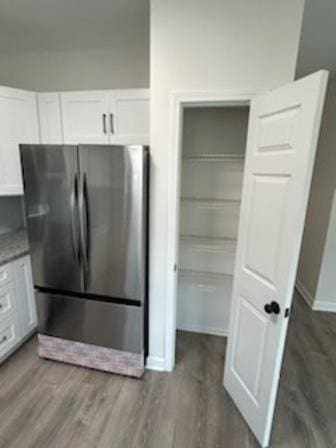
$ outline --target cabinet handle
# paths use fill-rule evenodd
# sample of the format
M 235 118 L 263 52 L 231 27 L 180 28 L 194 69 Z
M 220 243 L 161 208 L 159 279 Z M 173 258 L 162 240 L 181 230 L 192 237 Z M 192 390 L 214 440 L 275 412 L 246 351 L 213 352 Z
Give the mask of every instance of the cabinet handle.
M 0 344 L 4 343 L 7 339 L 7 338 L 6 334 L 5 337 L 4 335 L 0 341 Z
M 107 133 L 106 120 L 106 116 L 105 112 L 102 116 L 103 120 L 103 133 L 105 134 Z
M 110 114 L 110 128 L 111 134 L 114 134 L 114 115 L 112 114 Z

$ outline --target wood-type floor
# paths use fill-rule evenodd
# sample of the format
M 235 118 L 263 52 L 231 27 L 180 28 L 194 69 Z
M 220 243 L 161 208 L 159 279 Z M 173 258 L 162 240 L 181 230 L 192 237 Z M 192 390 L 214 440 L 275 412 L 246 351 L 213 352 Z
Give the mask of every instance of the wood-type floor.
M 36 337 L 30 340 L 0 367 L 0 448 L 7 448 L 178 448 L 249 448 L 259 446 L 222 386 L 222 377 L 226 340 L 220 337 L 178 332 L 177 366 L 173 373 L 147 372 L 142 380 L 137 380 L 40 359 L 36 356 Z M 336 314 L 312 312 L 301 299 L 296 299 L 293 310 L 279 392 L 271 444 L 275 448 L 325 448 L 336 447 Z

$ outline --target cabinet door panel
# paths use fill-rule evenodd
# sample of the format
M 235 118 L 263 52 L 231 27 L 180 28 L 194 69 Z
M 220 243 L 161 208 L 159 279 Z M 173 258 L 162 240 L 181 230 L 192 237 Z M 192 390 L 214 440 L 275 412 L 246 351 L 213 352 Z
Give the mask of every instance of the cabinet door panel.
M 61 98 L 63 121 L 64 139 L 64 143 L 69 144 L 94 143 L 108 143 L 109 134 L 108 133 L 108 107 L 109 97 L 108 92 L 100 91 L 88 91 L 84 92 L 75 92 L 61 93 Z
M 38 93 L 38 101 L 39 115 L 41 138 L 41 143 L 46 144 L 63 144 L 63 138 L 62 119 L 61 114 L 60 93 Z
M 135 90 L 122 90 L 110 92 L 110 115 L 109 120 L 110 142 L 120 144 L 143 144 L 147 145 L 149 142 L 149 91 L 145 89 L 137 89 Z
M 19 144 L 24 143 L 28 144 L 33 143 L 39 143 L 39 131 L 38 126 L 36 96 L 35 93 L 8 88 L 0 88 L 0 114 L 1 118 L 0 123 L 0 195 L 14 195 L 23 194 L 23 189 L 19 150 Z
M 6 319 L 0 322 L 0 363 L 5 359 L 19 342 L 20 334 L 19 325 L 17 317 L 14 313 Z
M 25 337 L 30 332 L 37 326 L 37 319 L 35 299 L 31 268 L 30 257 L 26 256 L 19 259 L 15 262 L 15 275 L 17 295 L 17 303 L 19 315 L 21 332 L 21 337 Z

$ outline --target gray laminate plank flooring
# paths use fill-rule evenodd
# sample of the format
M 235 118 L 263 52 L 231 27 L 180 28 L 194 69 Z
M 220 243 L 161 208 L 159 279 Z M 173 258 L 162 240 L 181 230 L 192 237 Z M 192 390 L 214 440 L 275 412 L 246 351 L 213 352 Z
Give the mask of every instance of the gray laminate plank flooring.
M 222 386 L 222 378 L 226 339 L 218 337 L 178 332 L 177 365 L 174 373 L 147 372 L 141 381 L 41 359 L 36 356 L 36 337 L 32 339 L 0 367 L 0 448 L 203 448 L 256 448 L 258 444 Z M 296 299 L 290 326 L 271 443 L 273 448 L 327 448 L 336 446 L 336 314 L 312 312 L 301 299 Z

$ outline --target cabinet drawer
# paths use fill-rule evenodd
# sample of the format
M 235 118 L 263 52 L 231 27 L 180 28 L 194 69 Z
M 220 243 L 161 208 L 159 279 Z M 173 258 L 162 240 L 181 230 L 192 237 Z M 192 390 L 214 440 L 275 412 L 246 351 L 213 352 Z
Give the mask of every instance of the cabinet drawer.
M 4 319 L 8 317 L 15 309 L 16 305 L 15 296 L 15 288 L 13 282 L 8 284 L 0 287 L 0 323 Z
M 8 318 L 0 323 L 0 360 L 2 360 L 9 351 L 16 345 L 19 340 L 19 328 L 17 319 L 15 315 Z
M 1 266 L 0 267 L 0 287 L 4 284 L 5 284 L 13 280 L 13 268 L 12 263 L 8 263 L 8 264 Z

